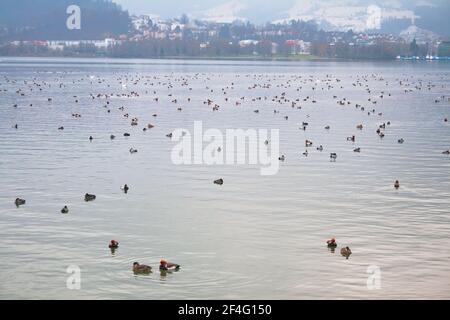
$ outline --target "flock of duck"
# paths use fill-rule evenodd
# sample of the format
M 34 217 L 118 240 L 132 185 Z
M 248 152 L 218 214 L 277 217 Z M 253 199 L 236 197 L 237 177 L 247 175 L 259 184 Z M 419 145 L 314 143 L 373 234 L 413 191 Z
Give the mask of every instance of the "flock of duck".
M 344 89 L 340 79 L 332 74 L 318 79 L 313 76 L 303 76 L 243 75 L 237 74 L 234 81 L 217 90 L 209 86 L 210 75 L 201 73 L 190 75 L 168 75 L 162 76 L 126 75 L 116 78 L 116 83 L 120 84 L 122 92 L 108 93 L 104 92 L 90 93 L 85 97 L 73 96 L 73 105 L 80 105 L 81 98 L 97 101 L 102 104 L 107 113 L 111 113 L 114 98 L 120 98 L 120 101 L 152 95 L 154 104 L 164 100 L 162 93 L 158 94 L 158 90 L 167 92 L 168 106 L 176 106 L 176 112 L 182 112 L 183 108 L 178 106 L 182 100 L 173 94 L 176 84 L 180 90 L 184 88 L 189 93 L 197 97 L 208 94 L 200 103 L 214 112 L 218 112 L 224 107 L 232 106 L 237 107 L 245 107 L 246 101 L 250 104 L 265 103 L 277 107 L 273 111 L 274 115 L 280 114 L 279 108 L 284 107 L 300 110 L 306 106 L 312 106 L 320 102 L 315 94 L 300 97 L 302 90 L 310 89 L 314 93 L 320 91 L 325 92 L 334 89 Z M 371 80 L 384 83 L 386 88 L 391 88 L 392 84 L 379 75 L 374 74 L 356 76 L 351 85 L 355 88 L 359 88 L 365 91 L 369 97 L 366 102 L 370 107 L 355 103 L 344 97 L 340 98 L 336 95 L 332 95 L 338 107 L 347 106 L 353 106 L 357 110 L 381 117 L 383 114 L 374 108 L 378 101 L 392 96 L 391 92 L 381 91 L 376 93 L 369 85 Z M 112 85 L 100 77 L 88 76 L 66 83 L 64 77 L 56 78 L 56 87 L 64 91 L 70 85 L 76 85 L 88 81 L 92 87 L 96 85 L 106 86 L 107 90 L 112 91 Z M 34 79 L 23 81 L 24 86 L 16 91 L 17 99 L 35 91 L 42 92 L 46 89 L 54 88 L 55 84 Z M 417 90 L 432 90 L 436 85 L 419 80 L 403 79 L 398 78 L 395 82 L 403 88 L 405 94 Z M 247 87 L 250 97 L 243 96 L 237 97 L 230 94 L 243 77 L 248 81 L 254 80 L 254 84 Z M 116 107 L 127 123 L 131 118 L 130 127 L 138 127 L 140 122 L 137 116 L 131 116 L 124 106 Z M 319 152 L 324 152 L 324 145 L 316 145 L 308 138 L 305 142 L 305 151 L 301 154 L 308 158 L 312 148 Z M 381 140 L 385 137 L 387 129 L 391 124 L 390 120 L 377 125 L 375 132 Z M 134 262 L 132 268 L 135 273 L 146 274 L 152 272 L 150 266 Z M 180 266 L 162 259 L 159 266 L 159 270 L 178 270 Z M 198 81 L 206 84 L 204 87 L 205 93 L 192 93 L 193 88 L 189 82 Z M 271 96 L 267 95 L 252 96 L 250 93 L 258 89 L 280 92 Z M 352 252 L 349 247 L 345 246 L 339 252 L 348 259 Z M 333 238 L 327 241 L 327 247 L 333 250 L 337 247 L 337 241 Z M 127 90 L 129 85 L 136 86 L 140 85 L 146 88 L 140 92 Z M 449 96 L 441 96 L 433 103 L 445 103 L 450 102 Z M 88 202 L 96 200 L 96 195 L 85 193 L 84 200 Z M 18 197 L 14 202 L 17 207 L 25 205 L 26 200 Z M 337 161 L 338 156 L 337 152 L 330 152 L 329 157 L 332 162 Z M 111 240 L 109 247 L 113 250 L 118 248 L 119 244 L 116 240 Z M 311 125 L 307 122 L 301 122 L 300 130 L 306 131 Z M 150 130 L 156 126 L 148 122 L 142 129 L 143 132 Z M 346 136 L 346 140 L 353 143 L 357 140 L 357 135 Z M 5 83 L 18 85 L 18 81 L 5 77 Z M 400 183 L 398 179 L 393 179 L 393 185 L 395 189 L 400 189 Z M 296 97 L 289 98 L 287 92 L 295 88 Z M 72 118 L 81 119 L 83 114 L 73 111 Z M 223 185 L 225 181 L 221 178 L 212 181 L 217 185 Z M 61 214 L 69 214 L 69 209 L 66 204 L 61 210 Z M 365 124 L 358 123 L 355 130 L 364 130 Z M 121 188 L 124 193 L 129 192 L 129 187 L 126 183 Z M 133 154 L 138 152 L 137 148 L 131 147 L 128 153 Z M 193 100 L 189 95 L 183 104 L 190 104 Z M 286 161 L 286 155 L 282 154 L 277 158 L 281 161 Z M 352 150 L 356 153 L 362 153 L 361 147 L 357 147 Z M 400 145 L 405 143 L 405 139 L 401 137 L 397 140 Z M 123 136 L 128 138 L 132 135 L 128 132 L 124 132 Z M 20 126 L 17 122 L 12 128 L 18 130 Z M 324 130 L 331 130 L 331 125 L 325 125 Z M 54 98 L 48 98 L 47 103 L 53 103 Z M 450 155 L 450 150 L 444 150 L 443 154 Z M 116 135 L 110 134 L 109 139 L 114 140 Z M 172 133 L 167 133 L 166 138 L 172 138 Z M 60 125 L 57 130 L 64 130 L 64 126 Z M 289 116 L 284 115 L 282 119 L 289 120 Z M 92 142 L 95 138 L 91 135 L 88 139 Z M 260 110 L 255 108 L 254 113 L 259 114 Z M 14 104 L 13 108 L 19 108 L 18 104 Z M 151 116 L 155 118 L 159 115 L 155 113 Z M 448 118 L 442 119 L 447 124 Z

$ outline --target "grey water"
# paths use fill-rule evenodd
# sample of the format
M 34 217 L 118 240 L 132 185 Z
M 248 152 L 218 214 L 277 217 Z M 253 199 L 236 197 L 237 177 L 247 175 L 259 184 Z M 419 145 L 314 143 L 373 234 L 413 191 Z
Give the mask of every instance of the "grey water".
M 450 124 L 443 119 L 450 117 L 450 64 L 439 62 L 249 62 L 225 61 L 2 58 L 0 62 L 0 299 L 417 299 L 450 299 L 450 156 L 441 153 L 450 148 Z M 258 165 L 175 165 L 171 159 L 172 141 L 165 135 L 178 128 L 192 129 L 195 121 L 202 121 L 204 128 L 280 129 L 280 154 L 287 156 L 276 175 L 262 176 Z M 180 264 L 181 271 L 161 275 L 157 266 L 161 257 Z M 74 290 L 67 286 L 69 265 L 80 267 L 80 288 Z M 134 261 L 153 266 L 151 275 L 134 275 L 131 268 Z M 333 252 L 326 247 L 326 240 L 335 236 L 339 247 Z M 347 260 L 338 253 L 342 246 L 349 246 L 353 253 Z M 107 247 L 111 238 L 120 242 L 119 249 L 113 254 Z M 314 142 L 307 157 L 303 155 L 306 138 Z M 387 122 L 384 139 L 378 136 L 375 129 Z M 84 193 L 94 193 L 98 198 L 92 202 L 84 202 Z M 18 197 L 26 199 L 26 204 L 17 208 L 13 202 Z M 208 98 L 220 106 L 217 112 L 205 102 Z M 372 270 L 376 270 L 376 286 L 371 285 Z M 139 118 L 139 126 L 129 126 L 133 117 Z M 131 190 L 125 195 L 119 187 L 129 185 Z M 69 207 L 69 214 L 59 213 L 64 204 Z M 330 162 L 330 152 L 338 153 L 336 161 Z M 212 184 L 218 178 L 224 178 L 223 186 Z M 149 123 L 155 127 L 144 132 L 142 128 Z M 345 139 L 353 134 L 357 137 L 355 143 Z M 401 186 L 397 191 L 392 185 L 399 179 Z M 130 155 L 129 148 L 138 148 L 138 153 Z M 350 104 L 338 104 L 344 97 Z M 323 144 L 323 152 L 315 149 Z M 305 131 L 302 122 L 309 122 Z M 290 103 L 298 99 L 293 109 Z

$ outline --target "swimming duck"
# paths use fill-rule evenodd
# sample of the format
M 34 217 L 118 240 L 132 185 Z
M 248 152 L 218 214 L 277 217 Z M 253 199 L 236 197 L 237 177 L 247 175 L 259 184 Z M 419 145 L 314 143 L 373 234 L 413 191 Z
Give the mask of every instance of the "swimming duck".
M 279 161 L 285 161 L 285 156 L 283 155 L 279 157 Z
M 67 214 L 69 211 L 68 207 L 66 206 L 65 206 L 61 209 L 61 213 L 63 214 Z
M 308 150 L 305 150 L 304 154 L 303 152 L 302 154 L 307 157 L 308 155 Z
M 169 262 L 163 259 L 160 262 L 159 270 L 160 269 L 162 271 L 170 271 L 174 270 L 176 271 L 180 269 L 180 265 L 172 263 Z
M 394 188 L 397 189 L 399 189 L 400 185 L 399 180 L 396 180 L 394 184 Z
M 132 136 L 128 133 L 124 133 L 123 136 L 125 137 L 129 137 Z
M 347 141 L 350 141 L 355 142 L 355 136 L 354 135 L 350 137 L 347 137 Z
M 448 150 L 443 152 L 441 153 L 443 154 L 450 155 L 450 150 Z
M 86 193 L 85 196 L 85 201 L 92 201 L 96 199 L 96 196 L 95 195 Z
M 26 202 L 26 200 L 18 198 L 16 198 L 15 203 L 15 204 L 17 207 L 21 205 L 24 205 Z
M 342 256 L 345 256 L 348 260 L 348 258 L 352 253 L 351 249 L 348 246 L 340 249 L 342 250 L 340 251 Z
M 134 262 L 133 265 L 133 272 L 136 274 L 147 274 L 151 273 L 151 267 L 146 265 L 142 265 L 137 262 Z
M 308 147 L 309 147 L 313 145 L 313 142 L 309 140 L 306 140 L 305 142 L 305 146 Z
M 328 126 L 325 126 L 325 130 L 330 130 L 330 126 L 326 125 Z
M 448 122 L 448 119 L 446 118 L 445 117 L 444 122 Z
M 321 145 L 315 149 L 319 150 L 317 151 L 323 151 L 323 146 Z
M 120 188 L 125 192 L 123 193 L 127 193 L 129 189 L 130 188 L 126 185 L 128 184 L 126 184 L 122 187 Z
M 62 126 L 57 129 L 59 130 L 64 130 L 64 127 Z
M 327 245 L 329 248 L 333 248 L 337 247 L 337 244 L 335 238 L 331 238 L 330 240 L 327 240 Z
M 330 159 L 332 160 L 336 160 L 337 158 L 337 154 L 335 153 L 330 153 Z
M 111 240 L 109 244 L 109 248 L 112 249 L 117 249 L 119 246 L 119 242 L 115 240 Z
M 224 181 L 221 177 L 220 179 L 215 180 L 214 183 L 215 184 L 219 185 L 223 185 Z
M 357 147 L 359 148 L 356 148 L 352 151 L 359 153 L 361 152 L 361 148 Z
M 170 133 L 166 135 L 166 137 L 171 138 L 172 138 L 173 134 L 171 133 Z
M 110 139 L 112 140 L 115 139 L 115 135 L 110 135 Z
M 399 145 L 400 144 L 403 144 L 404 143 L 404 139 L 402 138 L 398 140 Z
M 130 148 L 129 150 L 130 154 L 133 154 L 138 152 L 138 150 L 133 148 Z
M 363 125 L 361 124 L 359 125 L 357 125 L 357 129 L 362 130 L 363 129 Z
M 90 135 L 89 140 L 92 141 L 93 139 L 92 135 L 91 137 Z

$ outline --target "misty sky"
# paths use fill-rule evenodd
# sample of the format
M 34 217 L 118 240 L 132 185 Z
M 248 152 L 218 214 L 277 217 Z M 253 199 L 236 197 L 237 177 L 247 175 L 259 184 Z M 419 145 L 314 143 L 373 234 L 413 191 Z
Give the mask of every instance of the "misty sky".
M 175 17 L 185 13 L 194 18 L 210 19 L 228 21 L 236 18 L 247 19 L 253 22 L 260 23 L 290 18 L 316 19 L 325 18 L 340 25 L 346 20 L 353 19 L 355 24 L 359 23 L 355 19 L 365 13 L 370 5 L 376 5 L 382 9 L 384 16 L 393 17 L 413 17 L 416 6 L 429 6 L 438 7 L 450 13 L 450 1 L 446 0 L 279 0 L 275 1 L 271 0 L 114 0 L 132 13 L 153 14 L 161 16 L 162 18 Z

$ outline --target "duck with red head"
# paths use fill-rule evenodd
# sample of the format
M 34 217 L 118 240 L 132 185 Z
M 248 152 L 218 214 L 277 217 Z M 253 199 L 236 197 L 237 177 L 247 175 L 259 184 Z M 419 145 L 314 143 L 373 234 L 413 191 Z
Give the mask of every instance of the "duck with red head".
M 117 249 L 119 246 L 119 242 L 115 240 L 111 240 L 109 244 L 109 248 L 112 249 Z
M 160 264 L 159 269 L 162 271 L 177 271 L 180 269 L 180 265 L 173 263 L 171 263 L 163 259 L 160 262 Z
M 337 247 L 337 244 L 335 239 L 334 237 L 329 240 L 327 240 L 327 245 L 329 248 L 333 248 Z

